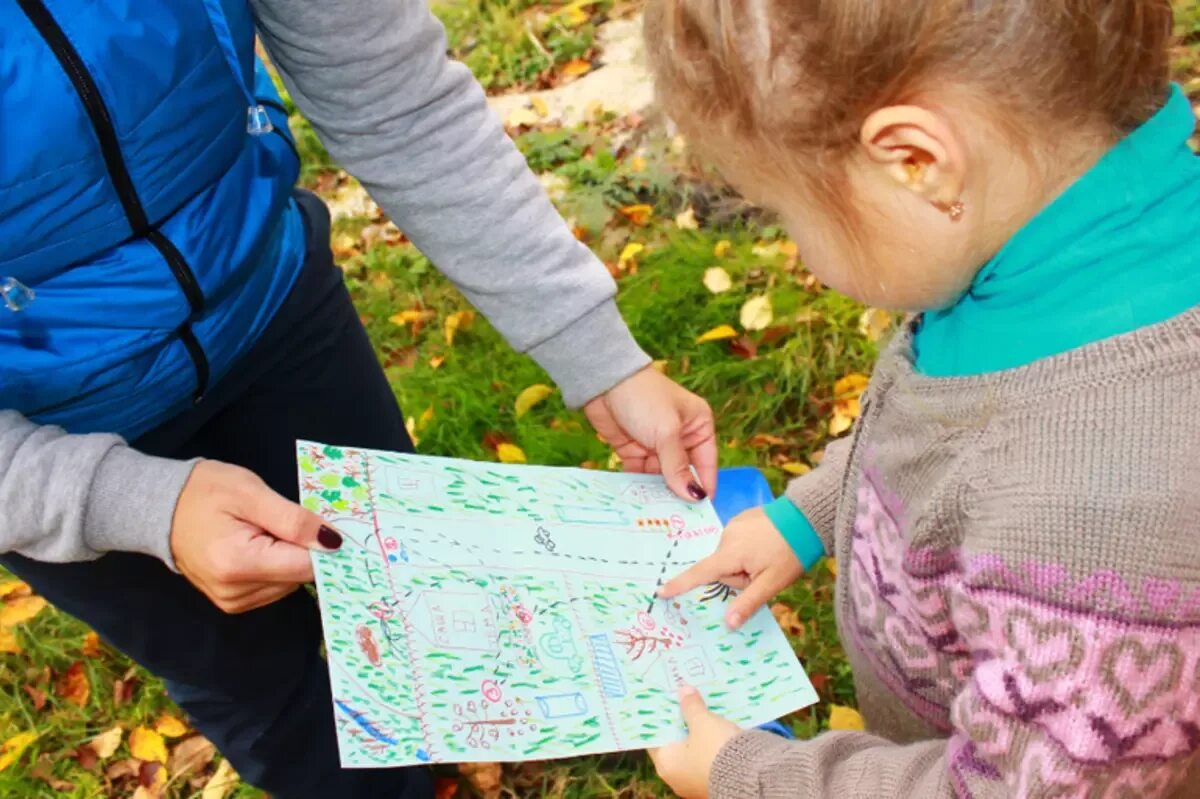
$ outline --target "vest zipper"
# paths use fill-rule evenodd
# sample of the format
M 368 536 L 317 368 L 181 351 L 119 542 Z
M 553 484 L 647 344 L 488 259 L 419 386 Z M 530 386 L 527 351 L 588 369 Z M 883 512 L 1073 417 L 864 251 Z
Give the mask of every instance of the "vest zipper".
M 85 109 L 98 140 L 106 168 L 135 238 L 146 238 L 160 254 L 171 270 L 187 301 L 193 317 L 202 313 L 204 306 L 203 292 L 190 267 L 174 244 L 150 224 L 124 160 L 110 114 L 96 85 L 78 53 L 62 29 L 41 0 L 17 0 L 19 6 L 53 53 L 73 85 Z M 207 388 L 209 369 L 206 355 L 192 331 L 189 318 L 177 331 L 194 365 L 197 377 L 197 386 L 194 398 L 198 402 Z

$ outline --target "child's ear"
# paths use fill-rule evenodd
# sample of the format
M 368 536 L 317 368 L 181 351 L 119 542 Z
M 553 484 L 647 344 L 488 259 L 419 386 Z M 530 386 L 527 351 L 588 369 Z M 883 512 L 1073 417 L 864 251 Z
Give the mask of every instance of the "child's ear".
M 951 206 L 960 199 L 965 183 L 966 162 L 963 147 L 957 135 L 940 115 L 918 106 L 891 106 L 874 111 L 863 124 L 860 134 L 860 142 L 869 161 L 885 171 L 896 182 L 942 210 Z

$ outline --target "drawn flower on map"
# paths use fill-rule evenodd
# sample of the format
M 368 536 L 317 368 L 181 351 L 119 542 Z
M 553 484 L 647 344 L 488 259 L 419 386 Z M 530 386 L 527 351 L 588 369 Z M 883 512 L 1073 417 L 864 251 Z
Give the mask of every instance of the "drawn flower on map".
M 469 746 L 484 749 L 490 749 L 493 742 L 498 741 L 504 732 L 510 737 L 524 736 L 528 732 L 536 732 L 538 728 L 532 717 L 532 711 L 524 708 L 522 700 L 506 700 L 503 705 L 484 700 L 477 703 L 473 700 L 468 701 L 465 707 L 459 703 L 452 706 L 456 719 L 451 728 L 453 732 L 460 733 L 465 732 L 464 742 Z

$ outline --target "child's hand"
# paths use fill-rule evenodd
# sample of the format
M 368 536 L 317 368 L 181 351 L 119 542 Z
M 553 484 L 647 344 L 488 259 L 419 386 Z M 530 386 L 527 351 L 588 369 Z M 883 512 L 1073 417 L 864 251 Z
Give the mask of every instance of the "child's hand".
M 795 553 L 760 507 L 739 514 L 727 526 L 716 551 L 667 583 L 657 592 L 660 597 L 671 598 L 702 585 L 720 582 L 742 592 L 731 604 L 726 613 L 726 622 L 731 629 L 738 629 L 760 607 L 801 576 L 803 569 Z
M 648 751 L 659 776 L 678 795 L 684 799 L 707 799 L 708 785 L 713 764 L 722 747 L 739 732 L 739 728 L 731 722 L 714 714 L 708 710 L 702 697 L 694 687 L 683 685 L 679 691 L 681 709 L 689 734 L 684 741 Z

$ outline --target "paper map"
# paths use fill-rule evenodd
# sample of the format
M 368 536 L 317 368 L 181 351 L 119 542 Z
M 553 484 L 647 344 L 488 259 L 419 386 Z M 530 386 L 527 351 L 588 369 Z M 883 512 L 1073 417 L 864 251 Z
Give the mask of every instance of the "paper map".
M 700 688 L 712 710 L 747 728 L 816 702 L 817 696 L 780 629 L 765 608 L 735 633 L 722 624 L 729 591 L 718 585 L 670 601 L 653 599 L 655 587 L 714 550 L 722 528 L 710 503 L 687 504 L 671 494 L 660 477 L 551 467 L 502 465 L 298 443 L 302 503 L 341 530 L 347 541 L 336 553 L 313 553 L 343 766 L 383 767 L 435 762 L 534 760 L 659 746 L 685 737 L 674 685 L 681 680 Z

